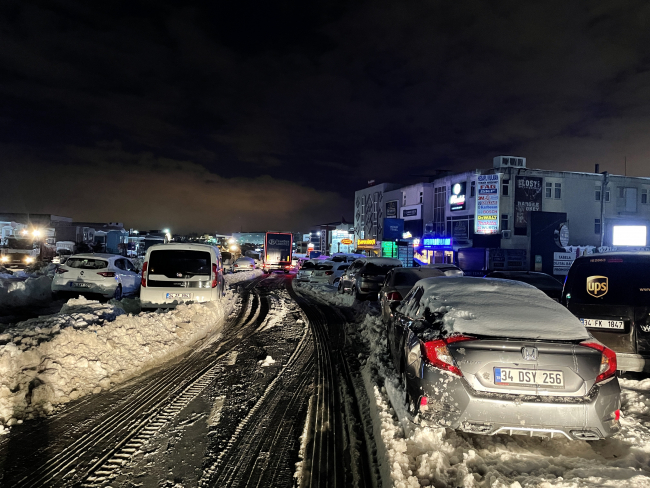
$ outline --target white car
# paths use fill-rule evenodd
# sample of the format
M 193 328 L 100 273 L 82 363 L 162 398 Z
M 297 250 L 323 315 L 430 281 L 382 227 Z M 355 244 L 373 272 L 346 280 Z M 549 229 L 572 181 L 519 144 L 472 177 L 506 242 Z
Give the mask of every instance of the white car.
M 219 300 L 223 296 L 224 282 L 221 255 L 218 247 L 205 244 L 170 243 L 151 246 L 147 251 L 142 269 L 142 286 L 140 294 L 142 308 L 174 307 L 177 303 L 186 301 L 201 302 Z
M 256 264 L 254 259 L 249 257 L 241 257 L 236 260 L 232 266 L 232 272 L 243 271 L 250 271 L 256 269 Z
M 66 262 L 58 267 L 52 282 L 51 289 L 54 296 L 65 294 L 96 294 L 108 298 L 120 299 L 125 295 L 136 294 L 140 287 L 140 273 L 129 259 L 118 255 L 89 253 L 73 255 L 68 258 Z
M 332 285 L 337 284 L 343 274 L 349 267 L 350 263 L 327 261 L 320 261 L 315 267 L 309 278 L 309 283 L 326 283 Z
M 298 281 L 309 281 L 310 277 L 316 266 L 320 261 L 316 260 L 310 260 L 302 263 L 300 268 L 295 279 Z

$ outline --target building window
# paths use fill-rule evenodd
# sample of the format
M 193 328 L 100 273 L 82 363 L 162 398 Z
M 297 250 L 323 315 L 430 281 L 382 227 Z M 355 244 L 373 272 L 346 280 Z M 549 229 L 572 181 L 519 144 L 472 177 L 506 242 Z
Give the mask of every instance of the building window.
M 555 189 L 554 198 L 557 199 L 561 199 L 561 183 L 555 183 Z
M 597 186 L 596 188 L 595 186 L 595 201 L 600 201 L 601 199 L 601 186 Z
M 422 190 L 419 194 L 419 203 L 423 203 L 423 193 Z
M 502 190 L 502 195 L 505 196 L 509 196 L 509 180 L 505 180 L 503 181 Z
M 545 197 L 547 198 L 551 198 L 552 196 L 552 183 L 548 182 L 547 182 L 545 186 Z
M 476 183 L 475 181 L 471 181 L 470 188 L 470 197 L 475 197 L 475 193 Z
M 508 214 L 502 214 L 501 217 L 501 230 L 509 230 L 509 227 Z
M 601 232 L 601 219 L 595 219 L 594 224 L 594 233 L 596 234 L 600 234 Z
M 605 202 L 610 202 L 610 192 L 609 187 L 605 187 Z
M 438 236 L 445 236 L 445 211 L 447 200 L 446 193 L 447 195 L 447 189 L 445 185 L 440 187 L 434 188 L 434 227 L 433 232 Z
M 624 198 L 625 196 L 625 187 L 618 187 L 618 197 L 620 198 Z
M 648 190 L 646 189 L 642 189 L 641 192 L 641 203 L 643 204 L 647 204 L 648 202 Z
M 406 206 L 406 193 L 403 193 L 403 204 L 401 205 Z

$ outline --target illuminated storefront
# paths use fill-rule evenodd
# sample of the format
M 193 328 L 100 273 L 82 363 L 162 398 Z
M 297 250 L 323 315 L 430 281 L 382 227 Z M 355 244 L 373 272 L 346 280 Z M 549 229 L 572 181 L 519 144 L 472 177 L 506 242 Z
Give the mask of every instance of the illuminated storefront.
M 434 237 L 425 235 L 420 241 L 414 242 L 414 259 L 418 264 L 423 265 L 438 263 L 446 263 L 451 264 L 454 262 L 453 239 L 446 237 L 447 238 Z

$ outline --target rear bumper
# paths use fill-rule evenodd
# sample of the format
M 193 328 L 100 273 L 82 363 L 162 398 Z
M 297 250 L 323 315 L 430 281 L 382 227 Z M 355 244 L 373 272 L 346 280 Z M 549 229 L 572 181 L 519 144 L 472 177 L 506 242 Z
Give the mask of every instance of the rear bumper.
M 91 286 L 87 287 L 80 287 L 70 286 L 71 281 L 63 281 L 59 282 L 55 280 L 52 283 L 51 288 L 51 292 L 77 294 L 90 294 L 101 295 L 108 298 L 113 296 L 118 285 L 118 281 L 108 282 L 107 283 L 101 282 L 97 283 L 93 282 L 86 282 Z
M 174 308 L 178 303 L 189 302 L 203 302 L 212 301 L 218 299 L 218 288 L 188 288 L 184 289 L 174 288 L 150 288 L 140 288 L 141 308 Z M 191 296 L 184 298 L 168 298 L 168 294 L 178 294 L 181 293 L 187 293 Z
M 511 395 L 486 394 L 475 391 L 461 378 L 442 372 L 437 372 L 425 367 L 425 378 L 421 380 L 422 392 L 428 397 L 428 405 L 422 409 L 421 416 L 448 427 L 468 432 L 490 435 L 501 433 L 550 436 L 561 435 L 573 440 L 596 440 L 611 436 L 620 429 L 620 424 L 614 417 L 614 412 L 620 408 L 620 388 L 616 378 L 597 387 L 590 396 L 573 399 L 566 403 L 559 398 L 555 399 L 542 396 L 530 396 L 523 401 L 521 396 Z
M 650 368 L 650 359 L 638 354 L 624 353 L 617 353 L 617 369 L 623 371 L 639 372 L 648 371 Z

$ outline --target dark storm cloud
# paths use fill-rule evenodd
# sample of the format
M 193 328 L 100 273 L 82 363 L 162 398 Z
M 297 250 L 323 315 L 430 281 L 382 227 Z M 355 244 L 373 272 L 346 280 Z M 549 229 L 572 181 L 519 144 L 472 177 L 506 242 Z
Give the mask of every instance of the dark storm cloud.
M 392 181 L 442 168 L 461 170 L 489 166 L 493 156 L 504 153 L 528 156 L 530 166 L 590 171 L 595 163 L 612 172 L 623 172 L 622 158 L 628 157 L 628 174 L 648 175 L 650 107 L 650 5 L 645 2 L 330 2 L 324 5 L 295 2 L 256 4 L 245 2 L 131 2 L 123 5 L 65 1 L 49 2 L 4 2 L 0 7 L 1 141 L 20 153 L 22 159 L 58 179 L 63 168 L 116 179 L 114 150 L 101 141 L 118 141 L 121 164 L 136 166 L 136 172 L 148 171 L 153 186 L 167 187 L 166 176 L 143 165 L 142 160 L 188 162 L 193 176 L 200 168 L 207 180 L 236 182 L 243 192 L 239 205 L 252 213 L 242 218 L 244 227 L 253 226 L 256 190 L 262 188 L 280 195 L 288 188 L 314 200 L 297 202 L 287 215 L 302 223 L 339 219 L 354 191 L 370 179 Z M 101 200 L 86 207 L 87 212 L 105 210 Z M 132 217 L 144 222 L 146 211 L 135 210 Z M 310 216 L 316 206 L 323 212 Z

